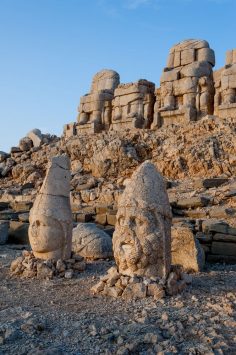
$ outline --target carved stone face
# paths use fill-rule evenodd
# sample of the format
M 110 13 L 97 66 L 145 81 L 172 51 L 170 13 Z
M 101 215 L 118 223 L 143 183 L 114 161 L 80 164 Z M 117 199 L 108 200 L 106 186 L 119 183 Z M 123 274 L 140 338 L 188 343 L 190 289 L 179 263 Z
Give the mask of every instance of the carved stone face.
M 113 238 L 113 246 L 115 259 L 119 270 L 122 274 L 133 276 L 133 275 L 151 277 L 163 277 L 163 263 L 164 253 L 163 234 L 165 235 L 170 227 L 170 222 L 157 213 L 155 209 L 151 209 L 136 207 L 123 207 L 118 210 L 116 229 Z
M 40 215 L 36 215 L 30 226 L 30 242 L 33 250 L 37 253 L 43 253 L 52 252 L 59 249 L 63 248 L 65 243 L 64 232 L 61 224 L 56 220 L 51 217 Z

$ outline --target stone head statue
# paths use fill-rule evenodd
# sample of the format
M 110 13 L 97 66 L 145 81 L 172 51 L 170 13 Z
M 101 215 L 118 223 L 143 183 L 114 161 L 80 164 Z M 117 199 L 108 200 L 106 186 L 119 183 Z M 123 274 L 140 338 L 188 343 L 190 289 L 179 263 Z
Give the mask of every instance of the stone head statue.
M 44 182 L 31 210 L 30 215 L 29 237 L 34 256 L 43 259 L 65 259 L 70 258 L 71 252 L 72 228 L 72 215 L 69 196 L 70 190 L 70 165 L 69 158 L 65 156 L 58 156 L 53 158 L 49 166 Z
M 119 85 L 120 79 L 119 75 L 116 71 L 108 69 L 103 69 L 94 75 L 92 82 L 91 89 L 91 93 L 97 92 L 105 90 L 109 90 L 113 92 L 118 85 Z
M 128 276 L 165 277 L 169 274 L 171 259 L 171 212 L 168 197 L 163 179 L 152 163 L 148 162 L 144 162 L 133 175 L 126 187 L 119 201 L 116 228 L 113 237 L 113 246 L 114 256 L 120 273 Z

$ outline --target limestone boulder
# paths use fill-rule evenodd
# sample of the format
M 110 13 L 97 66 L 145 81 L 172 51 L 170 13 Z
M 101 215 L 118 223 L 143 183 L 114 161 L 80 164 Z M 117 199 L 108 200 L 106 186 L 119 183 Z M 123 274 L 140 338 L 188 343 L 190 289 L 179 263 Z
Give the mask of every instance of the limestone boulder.
M 97 259 L 101 259 L 110 258 L 113 256 L 112 245 L 112 240 L 110 236 L 102 230 L 97 227 L 95 223 L 79 223 L 76 228 L 73 229 L 72 244 L 72 251 L 76 254 L 78 254 L 86 258 L 93 259 L 93 260 Z
M 29 151 L 33 146 L 33 142 L 29 137 L 26 137 L 22 138 L 19 142 L 19 147 L 21 150 L 22 151 Z
M 32 140 L 33 144 L 34 147 L 38 147 L 42 144 L 43 140 L 43 136 L 40 130 L 38 129 L 34 129 L 28 133 L 27 136 L 29 138 Z
M 5 152 L 1 151 L 0 152 L 0 162 L 4 162 L 9 156 L 10 155 Z
M 186 226 L 177 226 L 172 226 L 171 233 L 171 256 L 173 265 L 181 265 L 186 271 L 191 272 L 197 272 L 202 271 L 205 263 L 205 255 L 203 250 L 198 240 L 194 236 L 192 231 Z

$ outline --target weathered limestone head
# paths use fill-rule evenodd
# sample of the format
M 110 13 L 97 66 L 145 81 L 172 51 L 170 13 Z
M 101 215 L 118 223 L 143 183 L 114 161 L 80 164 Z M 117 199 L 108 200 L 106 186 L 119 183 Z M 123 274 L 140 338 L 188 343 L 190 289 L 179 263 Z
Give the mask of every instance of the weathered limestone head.
M 68 259 L 71 255 L 72 231 L 72 214 L 70 204 L 70 162 L 68 157 L 64 155 L 53 157 L 49 165 L 45 179 L 38 195 L 30 212 L 29 240 L 35 257 L 43 259 Z
M 113 92 L 120 82 L 120 77 L 118 73 L 116 71 L 107 69 L 103 69 L 94 75 L 92 82 L 91 89 L 91 93 L 94 93 L 100 91 L 109 90 Z
M 150 277 L 165 277 L 169 274 L 171 262 L 171 210 L 164 182 L 162 177 L 153 164 L 149 162 L 144 162 L 136 171 L 127 185 L 119 201 L 116 227 L 113 237 L 113 248 L 115 260 L 119 271 L 122 275 Z

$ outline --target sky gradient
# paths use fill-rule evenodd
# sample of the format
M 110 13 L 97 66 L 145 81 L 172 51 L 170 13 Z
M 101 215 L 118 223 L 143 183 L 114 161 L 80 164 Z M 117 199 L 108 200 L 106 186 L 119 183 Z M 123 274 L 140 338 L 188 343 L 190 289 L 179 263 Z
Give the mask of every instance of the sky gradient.
M 216 69 L 224 65 L 226 50 L 236 48 L 236 0 L 231 0 L 0 0 L 0 71 L 1 75 L 0 94 L 0 150 L 9 151 L 10 147 L 18 144 L 20 138 L 24 137 L 32 128 L 39 128 L 44 133 L 62 135 L 63 125 L 76 120 L 80 96 L 88 92 L 90 87 L 92 76 L 98 71 L 105 68 L 115 70 L 120 74 L 121 82 L 131 82 L 142 78 L 152 81 L 158 86 L 162 70 L 165 65 L 169 49 L 176 43 L 188 38 L 206 39 L 215 51 L 216 57 Z

